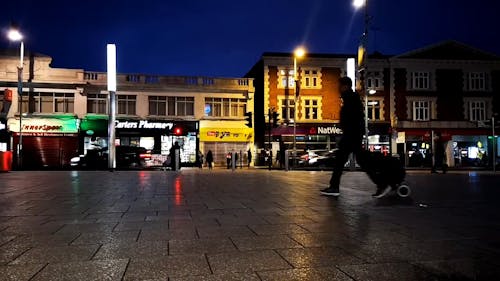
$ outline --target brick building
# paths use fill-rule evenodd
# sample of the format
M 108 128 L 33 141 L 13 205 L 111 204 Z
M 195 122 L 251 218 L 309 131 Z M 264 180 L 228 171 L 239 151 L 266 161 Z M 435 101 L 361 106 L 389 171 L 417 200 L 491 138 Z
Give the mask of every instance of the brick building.
M 299 153 L 312 149 L 329 150 L 335 148 L 339 137 L 342 133 L 338 126 L 341 102 L 338 86 L 338 81 L 341 76 L 347 75 L 347 59 L 353 56 L 345 55 L 315 54 L 308 54 L 297 62 L 297 72 L 300 83 L 300 94 L 297 99 L 296 108 L 294 105 L 296 88 L 294 82 L 293 55 L 289 53 L 264 53 L 262 57 L 245 76 L 254 78 L 255 92 L 255 125 L 256 143 L 258 148 L 272 148 L 273 156 L 279 151 L 293 148 L 293 123 L 296 121 L 296 146 Z M 371 149 L 389 152 L 389 130 L 390 124 L 388 103 L 389 93 L 388 89 L 389 83 L 384 83 L 384 67 L 387 63 L 386 57 L 379 55 L 372 57 L 372 63 L 378 67 L 372 71 L 373 75 L 368 82 L 377 92 L 369 97 L 370 143 Z M 272 112 L 278 113 L 277 123 L 273 124 Z M 295 108 L 297 112 L 297 121 L 293 120 Z
M 487 165 L 493 154 L 491 131 L 488 122 L 494 114 L 499 112 L 500 80 L 500 57 L 454 41 L 446 41 L 402 54 L 389 56 L 376 53 L 369 56 L 366 79 L 366 85 L 369 90 L 375 90 L 375 94 L 368 96 L 369 150 L 400 154 L 408 165 L 427 166 L 432 165 L 430 154 L 433 147 L 433 135 L 441 135 L 446 143 L 447 165 L 455 166 Z M 346 59 L 355 55 L 309 54 L 297 63 L 301 89 L 297 104 L 296 141 L 298 150 L 317 149 L 333 149 L 341 133 L 336 128 L 339 120 L 340 100 L 337 83 L 339 77 L 346 74 Z M 293 107 L 295 88 L 293 77 L 293 55 L 289 53 L 264 53 L 261 58 L 245 76 L 255 78 L 255 96 L 256 144 L 258 148 L 268 147 L 270 142 L 274 153 L 282 149 L 290 149 L 293 142 Z M 273 111 L 279 114 L 278 126 L 273 126 L 268 114 Z M 425 158 L 420 163 L 415 163 L 411 156 L 417 151 Z
M 494 114 L 500 112 L 500 57 L 454 41 L 446 41 L 389 58 L 391 80 L 390 95 L 393 102 L 392 110 L 394 134 L 393 143 L 393 152 L 404 153 L 409 166 L 418 166 L 422 164 L 412 160 L 412 156 L 417 150 L 424 155 L 424 166 L 431 166 L 431 157 L 426 157 L 433 149 L 433 136 L 440 135 L 446 143 L 446 161 L 449 166 L 486 166 L 492 163 L 493 147 L 491 126 L 487 126 L 488 122 Z M 497 144 L 495 158 L 499 156 Z

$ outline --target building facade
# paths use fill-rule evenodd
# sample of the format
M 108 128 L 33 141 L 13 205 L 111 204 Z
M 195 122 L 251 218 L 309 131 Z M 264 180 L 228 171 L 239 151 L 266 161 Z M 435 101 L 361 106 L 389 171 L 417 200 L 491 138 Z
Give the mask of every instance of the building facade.
M 454 41 L 447 41 L 402 54 L 387 56 L 377 53 L 369 56 L 366 77 L 366 88 L 376 93 L 367 96 L 368 140 L 370 150 L 400 155 L 408 166 L 431 166 L 435 136 L 440 136 L 446 146 L 446 163 L 450 166 L 489 166 L 498 156 L 498 142 L 493 146 L 491 124 L 487 122 L 500 111 L 500 61 L 499 57 Z M 322 149 L 327 150 L 334 148 L 342 132 L 337 129 L 341 103 L 337 83 L 339 78 L 346 75 L 346 60 L 354 55 L 310 54 L 297 62 L 301 90 L 294 107 L 295 89 L 293 67 L 293 54 L 275 53 L 264 53 L 262 57 L 245 76 L 255 79 L 256 144 L 260 149 L 268 148 L 273 150 L 274 154 L 279 150 L 290 149 L 293 142 L 292 126 L 296 122 L 296 150 Z M 278 122 L 273 127 L 272 112 L 279 114 Z M 293 119 L 293 110 L 297 110 L 297 121 Z M 415 152 L 418 157 L 413 158 Z
M 274 155 L 279 155 L 278 151 L 293 150 L 294 140 L 294 122 L 295 124 L 295 143 L 296 151 L 301 154 L 308 150 L 331 150 L 336 148 L 336 144 L 342 134 L 339 124 L 341 102 L 338 82 L 340 77 L 347 75 L 347 60 L 351 55 L 309 54 L 297 61 L 297 73 L 300 84 L 299 95 L 296 96 L 296 87 L 294 79 L 294 61 L 293 54 L 285 53 L 264 53 L 259 62 L 247 73 L 246 77 L 254 78 L 255 82 L 256 145 L 261 149 L 271 149 Z M 390 144 L 389 133 L 390 124 L 389 113 L 389 83 L 384 80 L 384 67 L 388 60 L 382 57 L 371 62 L 378 67 L 372 71 L 373 77 L 368 80 L 368 84 L 376 90 L 376 94 L 369 96 L 368 103 L 369 131 L 370 149 L 388 153 Z
M 253 111 L 253 80 L 246 78 L 225 78 L 119 74 L 117 78 L 117 100 L 116 145 L 143 146 L 151 152 L 153 161 L 148 165 L 162 165 L 173 143 L 178 142 L 181 147 L 181 162 L 185 165 L 195 165 L 200 152 L 205 154 L 212 149 L 216 163 L 225 163 L 225 153 L 232 151 L 242 151 L 242 157 L 249 150 L 253 150 L 253 129 L 245 126 L 245 113 Z M 11 53 L 0 56 L 0 85 L 5 91 L 0 103 L 3 108 L 1 128 L 5 127 L 5 131 L 0 131 L 0 142 L 4 150 L 12 150 L 17 160 L 19 138 L 22 134 L 22 168 L 60 168 L 67 167 L 71 158 L 80 155 L 85 155 L 89 149 L 105 149 L 108 145 L 109 96 L 106 87 L 106 73 L 84 71 L 80 69 L 59 69 L 50 67 L 51 58 L 43 55 L 32 55 L 26 64 L 23 89 L 22 117 L 19 113 L 19 96 L 17 92 L 17 69 L 18 57 Z M 7 92 L 11 94 L 10 102 L 5 99 Z
M 471 166 L 490 166 L 498 156 L 498 142 L 494 142 L 497 149 L 493 149 L 491 118 L 500 112 L 499 102 L 500 94 L 500 57 L 454 41 L 447 41 L 391 57 L 389 61 L 389 70 L 391 78 L 391 93 L 393 124 L 393 151 L 405 156 L 406 162 L 409 166 L 432 166 L 432 154 L 434 141 L 438 135 L 445 142 L 446 162 L 450 167 Z

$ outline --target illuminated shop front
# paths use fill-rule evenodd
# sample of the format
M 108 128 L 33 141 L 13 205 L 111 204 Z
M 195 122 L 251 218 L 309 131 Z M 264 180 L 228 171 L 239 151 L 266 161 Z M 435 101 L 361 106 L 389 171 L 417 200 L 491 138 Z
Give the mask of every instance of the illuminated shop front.
M 161 166 L 166 159 L 173 144 L 178 141 L 180 148 L 181 162 L 185 165 L 193 165 L 196 161 L 196 154 L 198 143 L 197 133 L 198 135 L 197 122 L 188 121 L 149 120 L 141 119 L 118 119 L 115 124 L 116 132 L 116 146 L 136 146 L 143 147 L 150 151 L 152 155 L 152 161 L 146 164 L 153 166 Z M 81 122 L 80 131 L 80 149 L 85 155 L 88 150 L 108 148 L 108 120 L 107 116 L 101 115 L 92 115 L 88 114 Z
M 432 137 L 436 138 L 439 133 L 445 150 L 445 162 L 450 167 L 486 167 L 491 165 L 491 155 L 493 155 L 492 143 L 492 139 L 487 130 L 479 129 L 449 129 L 423 130 L 412 129 L 399 133 L 400 142 L 405 148 L 407 165 L 411 167 L 432 167 Z M 401 150 L 398 144 L 398 151 Z
M 198 145 L 198 141 L 197 137 L 198 131 L 198 123 L 191 121 L 146 120 L 127 120 L 119 119 L 116 123 L 116 145 L 131 146 L 139 146 L 151 151 L 153 158 L 151 165 L 156 166 L 163 164 L 172 146 L 177 142 L 180 147 L 180 156 L 182 165 L 194 165 L 196 161 L 196 153 Z
M 241 160 L 242 165 L 246 165 L 248 163 L 247 152 L 250 149 L 255 156 L 253 145 L 254 140 L 253 129 L 247 127 L 240 121 L 212 121 L 202 120 L 200 123 L 200 151 L 206 156 L 209 150 L 212 151 L 214 161 L 216 165 L 226 165 L 226 154 L 230 152 L 235 152 L 241 155 L 241 157 L 237 159 Z
M 9 134 L 7 130 L 7 123 L 5 119 L 0 119 L 0 152 L 4 152 L 9 150 L 10 135 Z
M 72 115 L 60 115 L 54 116 L 37 118 L 33 117 L 22 117 L 22 128 L 20 133 L 19 118 L 12 118 L 8 120 L 8 128 L 12 133 L 12 148 L 17 147 L 19 142 L 19 137 L 22 132 L 22 165 L 23 169 L 58 168 L 65 168 L 69 166 L 71 157 L 78 155 L 78 136 L 79 120 Z M 17 158 L 16 151 L 12 151 Z

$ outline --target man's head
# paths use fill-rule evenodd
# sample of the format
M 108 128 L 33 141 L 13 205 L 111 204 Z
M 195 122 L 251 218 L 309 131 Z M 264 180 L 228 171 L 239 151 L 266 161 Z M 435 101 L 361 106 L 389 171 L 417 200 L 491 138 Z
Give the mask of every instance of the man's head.
M 348 77 L 341 77 L 339 80 L 339 88 L 340 92 L 342 92 L 349 91 L 352 87 L 352 80 Z

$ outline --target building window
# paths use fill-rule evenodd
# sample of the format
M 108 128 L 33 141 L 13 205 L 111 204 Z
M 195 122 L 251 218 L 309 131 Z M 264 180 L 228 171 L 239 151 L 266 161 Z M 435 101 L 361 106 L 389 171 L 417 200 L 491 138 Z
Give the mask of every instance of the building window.
M 369 120 L 381 120 L 381 102 L 378 100 L 369 100 L 368 103 L 368 109 L 367 116 Z
M 33 93 L 32 96 L 34 100 L 34 112 L 39 113 L 74 113 L 74 93 L 41 93 Z
M 413 120 L 416 121 L 429 121 L 430 119 L 430 102 L 428 101 L 414 101 L 413 104 Z
M 470 121 L 482 121 L 486 120 L 486 109 L 485 102 L 483 101 L 472 101 L 470 102 L 469 103 L 469 115 Z
M 87 99 L 87 112 L 89 113 L 102 114 L 107 114 L 108 112 L 107 99 L 107 95 L 105 94 L 88 94 Z
M 205 98 L 205 115 L 212 117 L 239 117 L 237 118 L 244 117 L 246 110 L 246 99 L 228 98 Z
M 149 115 L 158 116 L 166 116 L 167 102 L 167 97 L 163 96 L 150 96 L 148 97 L 149 101 Z
M 175 102 L 176 106 L 176 110 L 175 115 L 178 116 L 193 116 L 194 114 L 194 97 L 175 97 L 176 101 Z
M 177 97 L 155 96 L 149 96 L 149 115 L 160 116 L 194 116 L 194 97 Z
M 430 88 L 430 73 L 428 72 L 412 72 L 411 75 L 411 87 L 412 89 L 421 90 L 426 90 Z
M 469 73 L 468 82 L 468 90 L 473 91 L 484 91 L 486 88 L 486 84 L 485 73 L 483 72 L 471 72 L 473 73 Z
M 295 101 L 292 99 L 284 99 L 282 100 L 281 101 L 281 115 L 284 120 L 293 120 L 294 118 L 294 107 Z
M 383 88 L 383 80 L 382 73 L 379 71 L 376 71 L 372 72 L 368 72 L 367 74 L 366 85 L 368 89 L 382 90 Z
M 304 99 L 304 103 L 305 115 L 304 114 L 305 119 L 310 120 L 317 120 L 318 118 L 318 100 L 316 99 Z
M 129 115 L 135 115 L 136 113 L 136 96 L 134 95 L 117 95 L 118 108 L 117 112 L 118 114 Z
M 294 72 L 293 70 L 289 70 L 283 69 L 279 71 L 279 84 L 278 84 L 280 88 L 293 88 L 295 84 L 294 81 Z
M 306 88 L 317 88 L 320 86 L 319 77 L 319 71 L 314 69 L 305 69 L 303 72 L 303 86 Z

